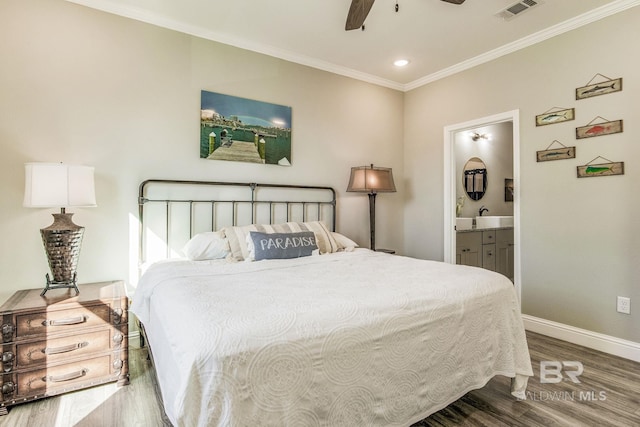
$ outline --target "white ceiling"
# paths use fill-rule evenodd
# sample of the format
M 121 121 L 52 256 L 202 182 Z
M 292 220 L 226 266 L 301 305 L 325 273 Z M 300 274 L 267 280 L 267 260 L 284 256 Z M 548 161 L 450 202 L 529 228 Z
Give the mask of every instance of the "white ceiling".
M 506 22 L 494 15 L 512 4 L 517 0 L 467 0 L 463 5 L 454 5 L 438 0 L 397 0 L 400 7 L 399 14 L 394 11 L 396 0 L 377 0 L 365 22 L 366 30 L 345 31 L 344 27 L 351 0 L 66 0 L 76 3 L 212 40 L 400 90 L 408 90 L 490 60 L 640 4 L 640 0 L 536 0 L 540 4 Z M 399 58 L 410 59 L 410 64 L 403 68 L 393 67 L 392 62 Z

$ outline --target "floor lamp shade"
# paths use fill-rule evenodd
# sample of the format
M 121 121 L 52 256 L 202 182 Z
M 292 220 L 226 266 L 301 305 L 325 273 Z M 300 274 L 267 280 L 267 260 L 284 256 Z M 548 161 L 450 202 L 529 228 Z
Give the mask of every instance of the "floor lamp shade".
M 61 213 L 53 214 L 54 222 L 50 226 L 40 230 L 49 265 L 53 279 L 46 273 L 46 286 L 41 295 L 45 294 L 49 289 L 64 288 L 73 288 L 78 293 L 76 276 L 77 264 L 84 231 L 84 227 L 74 224 L 71 218 L 73 214 L 65 212 L 67 207 L 91 207 L 96 206 L 94 179 L 94 168 L 86 166 L 70 165 L 59 163 L 26 163 L 25 168 L 25 185 L 24 206 L 38 208 L 61 208 Z
M 349 183 L 347 190 L 349 192 L 364 192 L 368 193 L 389 192 L 394 192 L 396 191 L 391 168 L 375 167 L 372 165 L 368 166 L 352 167 Z
M 376 167 L 372 164 L 369 166 L 352 167 L 349 183 L 347 189 L 348 192 L 361 192 L 368 193 L 369 197 L 370 225 L 370 248 L 375 251 L 375 199 L 378 192 L 395 192 L 396 188 L 393 179 L 392 168 Z

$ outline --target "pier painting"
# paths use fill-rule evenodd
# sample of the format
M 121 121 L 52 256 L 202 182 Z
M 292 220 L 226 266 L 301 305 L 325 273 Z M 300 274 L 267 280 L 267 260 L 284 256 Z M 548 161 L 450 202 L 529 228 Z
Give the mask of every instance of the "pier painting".
M 206 91 L 202 90 L 201 95 L 200 158 L 215 160 L 226 160 L 287 166 L 291 165 L 291 107 L 284 106 Z

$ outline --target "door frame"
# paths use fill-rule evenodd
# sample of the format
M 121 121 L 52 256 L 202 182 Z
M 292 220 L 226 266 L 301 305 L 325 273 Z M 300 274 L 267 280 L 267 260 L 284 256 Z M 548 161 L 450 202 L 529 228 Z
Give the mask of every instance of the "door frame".
M 444 127 L 443 141 L 444 145 L 444 262 L 455 264 L 456 257 L 456 246 L 455 213 L 457 175 L 455 153 L 455 134 L 462 131 L 466 131 L 476 128 L 510 121 L 513 125 L 513 169 L 514 203 L 514 283 L 519 300 L 521 296 L 521 259 L 520 228 L 520 167 L 519 110 L 517 109 Z

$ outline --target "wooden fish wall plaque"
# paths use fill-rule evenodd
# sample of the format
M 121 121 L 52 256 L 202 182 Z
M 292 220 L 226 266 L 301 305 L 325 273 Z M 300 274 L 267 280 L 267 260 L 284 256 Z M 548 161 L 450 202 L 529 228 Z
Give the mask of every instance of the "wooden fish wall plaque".
M 593 84 L 588 84 L 587 86 L 581 87 L 576 89 L 576 100 L 579 100 L 591 97 L 617 92 L 622 90 L 622 78 L 617 78 Z
M 535 121 L 537 126 L 549 125 L 563 122 L 573 120 L 575 119 L 575 108 L 569 108 L 567 109 L 560 109 L 556 111 L 549 111 L 539 115 L 536 115 Z
M 585 138 L 601 136 L 623 132 L 623 120 L 616 120 L 614 121 L 608 121 L 601 123 L 596 123 L 598 124 L 591 123 L 585 126 L 579 127 L 576 128 L 576 139 L 583 139 Z

